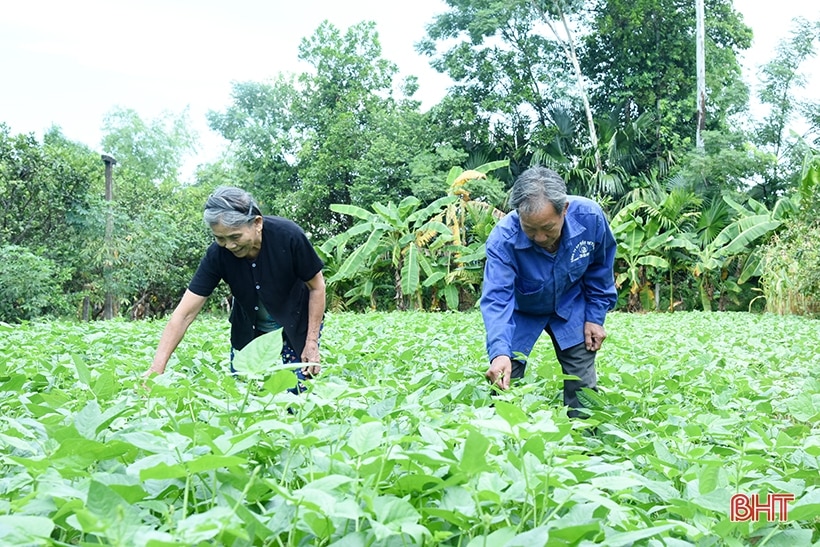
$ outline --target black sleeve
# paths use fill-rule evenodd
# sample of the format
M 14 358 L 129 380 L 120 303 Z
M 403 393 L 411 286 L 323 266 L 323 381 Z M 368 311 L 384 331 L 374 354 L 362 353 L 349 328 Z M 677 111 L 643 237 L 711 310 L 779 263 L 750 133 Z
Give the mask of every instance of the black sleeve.
M 208 249 L 190 283 L 187 289 L 200 296 L 207 297 L 211 295 L 222 279 L 222 275 L 220 274 L 218 253 L 219 247 L 214 243 Z
M 292 245 L 294 272 L 297 277 L 303 281 L 308 281 L 323 269 L 323 262 L 316 252 L 314 248 L 302 229 L 297 226 L 297 232 L 293 234 Z

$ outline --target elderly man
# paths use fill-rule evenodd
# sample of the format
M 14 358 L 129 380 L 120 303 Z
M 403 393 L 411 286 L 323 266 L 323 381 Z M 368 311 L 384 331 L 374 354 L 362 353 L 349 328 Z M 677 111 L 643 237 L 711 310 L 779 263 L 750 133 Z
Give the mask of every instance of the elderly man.
M 601 207 L 589 198 L 567 195 L 565 182 L 555 171 L 541 167 L 533 167 L 522 173 L 515 182 L 510 194 L 510 207 L 515 210 L 504 217 L 492 231 L 486 244 L 487 256 L 480 304 L 487 336 L 487 349 L 491 365 L 486 373 L 488 380 L 503 390 L 509 387 L 511 378 L 523 378 L 527 359 L 542 331 L 548 332 L 564 374 L 579 378 L 564 380 L 564 402 L 573 418 L 584 414 L 577 394 L 583 387 L 596 389 L 595 357 L 606 336 L 604 322 L 607 311 L 613 308 L 617 300 L 613 269 L 616 243 Z

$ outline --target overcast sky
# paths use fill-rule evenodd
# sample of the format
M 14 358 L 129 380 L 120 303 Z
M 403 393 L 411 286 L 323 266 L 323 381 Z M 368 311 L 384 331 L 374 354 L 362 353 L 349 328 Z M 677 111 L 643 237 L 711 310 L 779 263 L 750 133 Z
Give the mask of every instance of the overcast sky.
M 298 64 L 297 51 L 301 39 L 310 36 L 325 18 L 343 31 L 364 19 L 375 21 L 385 57 L 398 65 L 402 76 L 416 75 L 421 86 L 417 96 L 426 108 L 436 103 L 445 92 L 449 79 L 431 70 L 426 59 L 415 54 L 414 44 L 425 36 L 425 25 L 447 8 L 443 0 L 415 0 L 409 3 L 386 0 L 130 0 L 35 0 L 7 1 L 0 12 L 0 121 L 10 126 L 12 133 L 35 133 L 38 137 L 53 124 L 59 126 L 68 138 L 99 149 L 103 116 L 116 106 L 134 109 L 147 121 L 166 111 L 178 113 L 188 106 L 192 124 L 201 137 L 202 161 L 211 161 L 222 141 L 208 129 L 204 114 L 209 110 L 222 110 L 229 105 L 232 81 L 266 81 L 281 73 L 299 73 L 306 68 Z M 770 59 L 776 42 L 788 35 L 792 16 L 801 15 L 811 20 L 820 19 L 820 9 L 805 0 L 779 0 L 774 4 L 751 0 L 736 0 L 735 4 L 755 33 L 754 47 L 745 60 L 749 72 Z

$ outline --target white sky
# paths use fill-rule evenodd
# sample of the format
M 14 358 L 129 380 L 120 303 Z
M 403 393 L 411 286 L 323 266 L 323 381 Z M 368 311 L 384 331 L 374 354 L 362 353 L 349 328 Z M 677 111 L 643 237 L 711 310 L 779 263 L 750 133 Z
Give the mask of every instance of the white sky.
M 229 105 L 232 81 L 266 81 L 281 73 L 298 73 L 305 69 L 297 63 L 299 41 L 311 35 L 325 18 L 342 31 L 363 20 L 375 20 L 385 58 L 397 63 L 402 77 L 415 74 L 421 86 L 417 97 L 427 109 L 444 95 L 449 79 L 430 68 L 426 59 L 415 54 L 414 44 L 425 36 L 424 26 L 447 8 L 443 0 L 347 0 L 37 0 L 0 0 L 0 121 L 10 126 L 12 134 L 33 133 L 39 137 L 52 125 L 60 126 L 66 137 L 99 149 L 103 116 L 116 106 L 135 109 L 145 121 L 155 118 L 165 111 L 178 113 L 188 106 L 193 127 L 199 133 L 201 153 L 197 161 L 212 161 L 222 146 L 222 139 L 208 129 L 204 114 L 209 110 L 223 110 Z M 787 36 L 792 16 L 801 15 L 811 20 L 820 19 L 820 7 L 809 8 L 807 0 L 778 0 L 775 5 L 757 0 L 736 0 L 735 4 L 755 32 L 755 41 L 746 63 L 749 71 L 770 60 L 777 41 Z

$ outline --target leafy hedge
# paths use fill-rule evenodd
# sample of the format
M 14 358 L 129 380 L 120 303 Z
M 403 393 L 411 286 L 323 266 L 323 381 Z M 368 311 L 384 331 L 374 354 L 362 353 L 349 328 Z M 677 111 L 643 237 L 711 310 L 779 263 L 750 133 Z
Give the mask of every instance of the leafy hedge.
M 63 296 L 61 284 L 66 278 L 65 274 L 52 260 L 37 255 L 23 247 L 12 245 L 0 246 L 0 321 L 17 322 L 43 316 L 59 316 L 67 310 L 67 302 Z

